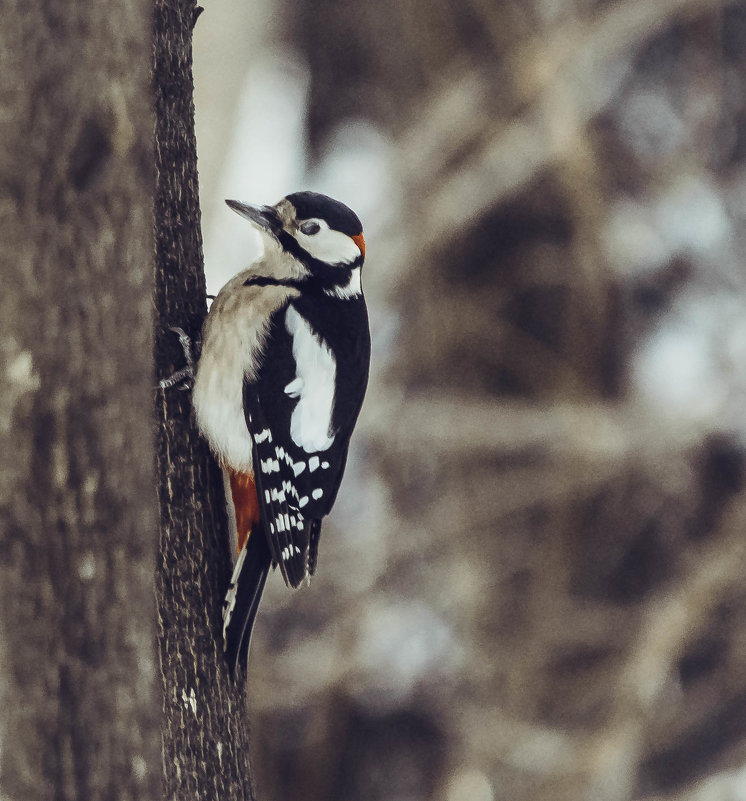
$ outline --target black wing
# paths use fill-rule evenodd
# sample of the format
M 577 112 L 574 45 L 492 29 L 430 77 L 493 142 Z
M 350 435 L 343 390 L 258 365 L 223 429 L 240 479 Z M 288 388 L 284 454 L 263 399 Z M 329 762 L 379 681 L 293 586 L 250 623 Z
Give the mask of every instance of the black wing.
M 254 469 L 263 526 L 273 560 L 279 565 L 286 583 L 294 587 L 315 570 L 321 519 L 330 511 L 336 497 L 344 470 L 351 433 L 361 406 L 367 382 L 370 346 L 364 302 L 314 297 L 312 302 L 295 301 L 283 307 L 273 315 L 264 350 L 262 366 L 255 381 L 246 381 L 244 385 L 244 411 L 254 444 Z M 291 437 L 291 417 L 298 401 L 297 395 L 287 390 L 298 375 L 293 348 L 293 337 L 286 323 L 288 307 L 303 314 L 309 326 L 314 327 L 314 315 L 321 315 L 326 324 L 324 331 L 332 340 L 327 343 L 336 360 L 336 391 L 329 417 L 332 422 L 333 441 L 325 450 L 309 451 L 299 446 Z
M 276 437 L 265 416 L 261 400 L 254 387 L 247 382 L 244 387 L 244 407 L 247 425 L 252 434 L 253 446 L 254 473 L 260 507 L 260 524 L 263 528 L 273 562 L 279 565 L 284 579 L 290 586 L 297 587 L 307 574 L 307 559 L 309 539 L 309 524 L 300 506 L 300 497 L 296 484 L 293 455 L 280 438 Z

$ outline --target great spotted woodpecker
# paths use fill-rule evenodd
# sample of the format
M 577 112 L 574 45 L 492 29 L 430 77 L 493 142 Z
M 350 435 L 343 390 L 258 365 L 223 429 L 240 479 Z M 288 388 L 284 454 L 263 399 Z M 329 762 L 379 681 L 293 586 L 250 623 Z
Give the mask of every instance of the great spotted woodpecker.
M 360 279 L 366 249 L 359 218 L 347 206 L 320 193 L 300 192 L 289 195 L 271 208 L 227 200 L 228 206 L 256 226 L 264 242 L 264 253 L 252 265 L 232 278 L 215 297 L 205 322 L 192 395 L 198 427 L 229 477 L 237 527 L 239 554 L 223 608 L 224 651 L 232 669 L 246 658 L 253 624 L 270 567 L 277 564 L 287 585 L 295 588 L 315 571 L 322 518 L 331 511 L 342 479 L 350 438 L 362 405 L 368 379 L 370 348 L 368 317 Z

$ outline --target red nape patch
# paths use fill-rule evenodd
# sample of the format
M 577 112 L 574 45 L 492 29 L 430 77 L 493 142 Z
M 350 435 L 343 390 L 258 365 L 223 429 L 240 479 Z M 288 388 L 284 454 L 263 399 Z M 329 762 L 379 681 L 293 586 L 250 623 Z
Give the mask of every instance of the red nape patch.
M 248 474 L 229 471 L 231 491 L 235 512 L 237 528 L 237 547 L 239 554 L 247 542 L 253 526 L 259 521 L 260 517 L 259 505 L 253 473 Z
M 362 233 L 351 237 L 352 239 L 358 247 L 363 257 L 365 257 L 366 246 L 365 245 L 365 241 Z

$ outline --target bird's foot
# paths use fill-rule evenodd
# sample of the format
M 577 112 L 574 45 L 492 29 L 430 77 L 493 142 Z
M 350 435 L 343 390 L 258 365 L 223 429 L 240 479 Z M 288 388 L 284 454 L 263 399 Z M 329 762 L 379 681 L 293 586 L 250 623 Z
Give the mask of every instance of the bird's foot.
M 195 369 L 195 363 L 193 355 L 192 342 L 190 338 L 182 328 L 178 327 L 169 327 L 168 330 L 173 332 L 177 335 L 183 350 L 186 363 L 185 367 L 179 370 L 170 376 L 159 381 L 157 386 L 161 389 L 168 389 L 175 386 L 182 391 L 191 389 L 193 384 Z

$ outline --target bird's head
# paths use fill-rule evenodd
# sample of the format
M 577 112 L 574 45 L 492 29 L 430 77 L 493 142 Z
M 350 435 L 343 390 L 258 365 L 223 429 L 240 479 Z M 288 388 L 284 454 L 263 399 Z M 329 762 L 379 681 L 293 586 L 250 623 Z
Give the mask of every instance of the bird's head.
M 308 191 L 290 194 L 273 206 L 260 206 L 226 199 L 227 206 L 254 224 L 264 236 L 277 243 L 286 252 L 303 263 L 311 273 L 320 278 L 334 278 L 334 270 L 339 270 L 349 276 L 350 272 L 361 267 L 365 256 L 365 243 L 359 218 L 351 209 L 344 204 L 325 195 Z M 341 275 L 337 275 L 335 283 L 339 282 Z

